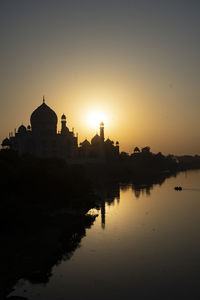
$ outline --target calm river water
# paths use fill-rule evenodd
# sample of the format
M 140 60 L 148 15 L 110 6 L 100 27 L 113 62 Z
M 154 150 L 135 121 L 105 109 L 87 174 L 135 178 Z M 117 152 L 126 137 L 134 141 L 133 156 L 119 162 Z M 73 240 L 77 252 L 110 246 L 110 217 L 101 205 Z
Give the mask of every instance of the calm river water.
M 103 200 L 101 210 L 92 227 L 86 230 L 86 235 L 81 241 L 80 247 L 76 249 L 70 260 L 63 261 L 52 269 L 52 276 L 47 284 L 31 284 L 27 281 L 21 280 L 16 286 L 12 295 L 24 296 L 31 300 L 40 299 L 45 300 L 78 299 L 142 299 L 200 299 L 200 171 L 187 171 L 165 180 L 162 185 L 156 184 L 151 187 L 135 187 L 131 185 L 118 187 L 114 186 L 109 190 L 103 190 L 99 189 L 98 193 L 102 195 L 102 199 L 106 200 L 105 207 Z M 183 187 L 183 191 L 175 191 L 173 187 L 179 185 Z M 93 210 L 91 214 L 97 212 Z

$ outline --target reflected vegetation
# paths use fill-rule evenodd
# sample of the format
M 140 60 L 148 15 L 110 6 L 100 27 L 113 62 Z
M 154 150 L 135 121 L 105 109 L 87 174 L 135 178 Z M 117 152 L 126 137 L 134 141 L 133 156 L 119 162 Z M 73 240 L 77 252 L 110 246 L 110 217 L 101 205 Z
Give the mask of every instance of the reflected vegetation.
M 172 176 L 172 174 L 164 173 L 166 174 L 160 174 L 155 178 L 150 178 L 146 179 L 143 183 L 139 180 L 139 181 L 134 178 L 134 180 L 132 179 L 124 181 L 126 182 L 116 181 L 108 181 L 104 176 L 104 180 L 100 181 L 100 180 L 95 181 L 94 187 L 95 193 L 98 196 L 97 205 L 100 209 L 101 213 L 101 224 L 103 229 L 105 229 L 106 223 L 106 203 L 108 206 L 113 205 L 114 205 L 116 201 L 119 205 L 120 199 L 120 190 L 125 191 L 126 191 L 131 188 L 135 197 L 139 199 L 141 195 L 147 194 L 145 195 L 150 196 L 151 192 L 153 189 L 154 185 L 158 185 L 160 186 L 164 183 L 167 178 L 172 177 L 176 177 L 177 175 L 175 172 Z

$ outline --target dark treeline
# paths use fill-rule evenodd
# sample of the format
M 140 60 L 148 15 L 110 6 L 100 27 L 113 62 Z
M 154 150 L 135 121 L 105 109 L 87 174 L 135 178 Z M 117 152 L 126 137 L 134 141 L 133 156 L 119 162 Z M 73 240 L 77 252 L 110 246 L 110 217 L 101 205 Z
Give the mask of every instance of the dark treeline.
M 90 203 L 91 199 L 91 186 L 89 180 L 86 178 L 83 166 L 77 165 L 69 165 L 64 161 L 60 159 L 41 159 L 29 156 L 18 157 L 16 153 L 9 151 L 0 151 L 0 162 L 1 178 L 0 182 L 1 192 L 4 196 L 1 205 L 5 204 L 6 207 L 8 205 L 8 196 L 13 205 L 16 201 L 12 201 L 13 197 L 18 197 L 16 210 L 18 206 L 21 210 L 24 205 L 28 209 L 32 203 L 31 211 L 40 209 L 44 212 L 48 212 L 65 207 L 72 207 L 87 210 L 87 206 L 90 207 L 94 203 Z M 20 201 L 23 201 L 22 205 L 20 205 Z
M 1 186 L 8 189 L 7 191 L 15 191 L 15 193 L 28 191 L 34 194 L 37 194 L 37 190 L 31 188 L 36 186 L 44 196 L 49 196 L 55 193 L 58 197 L 65 190 L 69 196 L 80 196 L 86 193 L 89 188 L 89 183 L 86 179 L 83 166 L 77 165 L 68 165 L 64 160 L 56 158 L 42 159 L 29 155 L 24 155 L 23 157 L 19 157 L 16 152 L 6 150 L 8 151 L 1 151 L 0 154 Z
M 200 167 L 200 156 L 198 155 L 193 156 L 185 155 L 183 156 L 178 156 L 176 157 L 179 163 L 182 168 L 182 169 L 186 170 L 191 169 L 199 169 Z
M 168 155 L 166 156 L 159 152 L 155 154 L 150 151 L 150 147 L 146 146 L 140 150 L 138 147 L 135 147 L 134 152 L 130 155 L 125 152 L 121 152 L 120 155 L 119 161 L 124 163 L 123 166 L 126 164 L 130 166 L 131 173 L 136 175 L 142 174 L 140 175 L 149 174 L 149 176 L 157 173 L 168 172 L 176 172 L 185 170 L 190 169 L 196 169 L 200 168 L 200 156 L 197 155 L 193 156 L 187 156 L 189 155 L 182 156 Z

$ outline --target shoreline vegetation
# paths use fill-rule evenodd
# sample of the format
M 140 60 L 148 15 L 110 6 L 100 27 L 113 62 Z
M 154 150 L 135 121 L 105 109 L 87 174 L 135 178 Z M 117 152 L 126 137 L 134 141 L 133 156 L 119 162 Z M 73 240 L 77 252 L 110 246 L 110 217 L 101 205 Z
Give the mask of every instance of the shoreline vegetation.
M 41 159 L 29 156 L 18 157 L 16 153 L 8 150 L 0 150 L 1 197 L 1 228 L 1 244 L 0 257 L 1 261 L 0 284 L 0 299 L 13 299 L 8 296 L 19 279 L 26 279 L 33 283 L 46 283 L 50 279 L 52 267 L 63 259 L 67 260 L 71 257 L 86 233 L 86 229 L 91 227 L 96 217 L 86 213 L 92 208 L 100 209 L 102 200 L 96 191 L 100 187 L 105 188 L 114 182 L 123 186 L 130 183 L 139 189 L 141 185 L 149 187 L 156 183 L 162 184 L 165 179 L 181 171 L 200 168 L 200 156 L 184 156 L 174 157 L 173 155 L 165 156 L 160 153 L 154 155 L 147 147 L 146 151 L 134 153 L 130 156 L 124 152 L 121 153 L 119 159 L 107 161 L 103 163 L 78 165 L 74 164 L 67 164 L 64 160 L 53 158 Z

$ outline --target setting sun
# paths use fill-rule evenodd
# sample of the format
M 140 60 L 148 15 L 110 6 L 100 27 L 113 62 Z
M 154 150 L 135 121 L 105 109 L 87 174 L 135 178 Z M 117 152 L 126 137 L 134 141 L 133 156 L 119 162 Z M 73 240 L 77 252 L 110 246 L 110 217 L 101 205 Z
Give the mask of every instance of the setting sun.
M 88 114 L 87 118 L 88 124 L 94 128 L 97 128 L 99 126 L 100 122 L 108 123 L 107 122 L 108 118 L 106 113 L 99 110 L 95 110 L 97 111 L 93 111 Z

